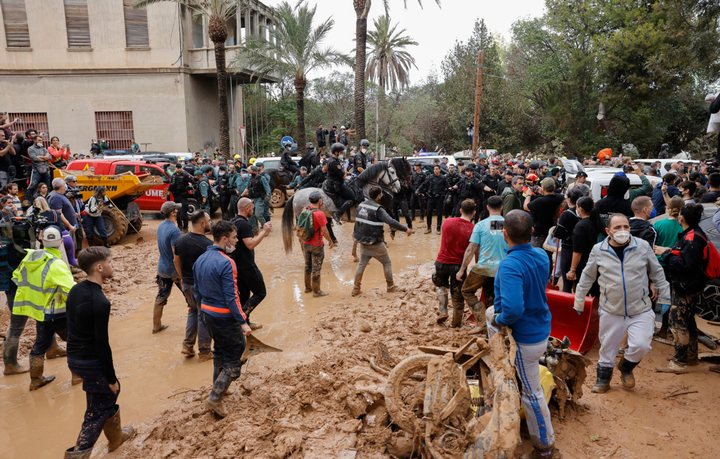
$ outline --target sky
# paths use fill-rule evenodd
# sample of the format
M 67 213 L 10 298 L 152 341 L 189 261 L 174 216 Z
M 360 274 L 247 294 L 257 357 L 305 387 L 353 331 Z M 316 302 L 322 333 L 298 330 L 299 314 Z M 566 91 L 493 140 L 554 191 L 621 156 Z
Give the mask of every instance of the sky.
M 518 19 L 541 16 L 544 11 L 544 0 L 503 0 L 499 1 L 469 0 L 441 0 L 441 8 L 432 0 L 422 0 L 423 8 L 420 7 L 417 0 L 407 0 L 407 9 L 405 9 L 402 0 L 389 0 L 392 24 L 399 23 L 398 30 L 405 28 L 407 34 L 419 44 L 408 49 L 416 60 L 417 69 L 413 68 L 410 73 L 410 78 L 413 85 L 425 80 L 433 67 L 440 75 L 440 63 L 456 41 L 466 41 L 470 36 L 476 18 L 483 18 L 490 32 L 496 35 L 502 35 L 507 42 L 511 39 L 511 25 Z M 354 51 L 355 21 L 356 16 L 351 0 L 307 0 L 310 5 L 317 4 L 316 19 L 318 24 L 329 17 L 334 18 L 335 24 L 324 44 L 349 54 Z M 371 20 L 385 13 L 382 0 L 374 0 L 371 7 L 368 30 L 375 29 Z M 261 0 L 270 7 L 281 4 L 281 0 Z M 318 74 L 309 76 L 314 79 L 323 75 Z M 290 0 L 290 4 L 295 4 L 297 0 Z M 345 71 L 353 71 L 347 67 Z

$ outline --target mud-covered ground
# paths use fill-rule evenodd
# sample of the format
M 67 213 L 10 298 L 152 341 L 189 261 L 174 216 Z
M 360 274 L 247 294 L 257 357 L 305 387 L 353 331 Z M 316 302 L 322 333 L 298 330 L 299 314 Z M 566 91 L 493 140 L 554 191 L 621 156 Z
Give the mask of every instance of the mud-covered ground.
M 385 293 L 378 264 L 372 261 L 363 286 L 363 294 L 355 299 L 350 294 L 353 265 L 348 259 L 350 224 L 337 230 L 341 251 L 327 251 L 322 288 L 331 294 L 320 302 L 302 294 L 301 254 L 284 255 L 278 227 L 257 250 L 257 260 L 269 287 L 269 295 L 256 314 L 266 328 L 255 333 L 263 341 L 283 348 L 284 352 L 254 356 L 233 386 L 234 394 L 224 398 L 229 415 L 219 421 L 202 404 L 210 391 L 210 362 L 186 369 L 202 368 L 204 384 L 190 386 L 163 376 L 153 384 L 166 384 L 165 402 L 158 411 L 127 404 L 140 394 L 123 393 L 118 403 L 136 411 L 125 417 L 137 427 L 138 435 L 111 456 L 135 459 L 184 458 L 392 458 L 387 445 L 395 429 L 389 425 L 382 395 L 386 377 L 370 368 L 369 359 L 377 355 L 378 343 L 386 345 L 391 357 L 398 360 L 417 353 L 420 345 L 456 347 L 472 338 L 470 323 L 456 330 L 435 324 L 437 301 L 430 282 L 428 263 L 436 256 L 439 236 L 418 234 L 388 241 L 398 284 L 406 289 L 405 293 Z M 568 408 L 566 420 L 553 419 L 558 445 L 566 458 L 714 458 L 720 445 L 713 428 L 720 422 L 720 396 L 717 392 L 719 374 L 708 372 L 708 363 L 702 363 L 683 376 L 656 374 L 653 367 L 665 364 L 673 349 L 654 341 L 652 351 L 636 370 L 637 387 L 632 391 L 621 390 L 617 373 L 611 391 L 601 396 L 589 392 L 595 378 L 592 367 L 579 406 Z M 151 306 L 156 289 L 154 283 L 157 252 L 153 231 L 158 222 L 151 222 L 143 229 L 149 243 L 135 246 L 134 237 L 114 250 L 118 278 L 104 287 L 115 309 L 110 328 L 134 317 Z M 134 367 L 126 364 L 120 373 L 121 383 L 132 383 Z M 173 362 L 180 348 L 181 333 L 176 336 L 167 361 Z M 58 444 L 37 457 L 58 457 L 62 452 Z M 103 457 L 107 452 L 102 436 L 93 457 Z M 133 338 L 150 342 L 159 339 L 147 332 Z M 518 452 L 528 450 L 529 442 L 526 436 Z M 21 447 L 8 457 L 24 457 Z M 27 330 L 22 342 L 30 343 L 32 335 Z M 597 361 L 597 347 L 587 355 Z M 74 437 L 68 433 L 67 443 L 72 443 Z

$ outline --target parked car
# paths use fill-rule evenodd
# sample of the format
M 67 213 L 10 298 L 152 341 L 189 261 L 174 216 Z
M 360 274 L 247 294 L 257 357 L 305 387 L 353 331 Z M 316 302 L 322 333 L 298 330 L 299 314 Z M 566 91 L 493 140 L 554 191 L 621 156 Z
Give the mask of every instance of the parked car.
M 586 168 L 585 171 L 588 175 L 586 183 L 590 188 L 592 197 L 595 202 L 607 195 L 607 188 L 611 180 L 621 169 L 613 168 Z M 643 184 L 639 176 L 631 173 L 626 175 L 630 181 L 630 189 L 638 188 Z M 661 177 L 646 176 L 653 187 L 662 182 Z M 625 197 L 628 198 L 629 190 Z
M 448 165 L 453 165 L 457 166 L 457 162 L 455 157 L 451 155 L 446 155 L 442 156 L 434 156 L 406 157 L 407 160 L 413 168 L 417 164 L 421 164 L 421 169 L 428 175 L 433 174 L 434 160 L 438 158 L 442 164 L 442 158 L 448 158 Z

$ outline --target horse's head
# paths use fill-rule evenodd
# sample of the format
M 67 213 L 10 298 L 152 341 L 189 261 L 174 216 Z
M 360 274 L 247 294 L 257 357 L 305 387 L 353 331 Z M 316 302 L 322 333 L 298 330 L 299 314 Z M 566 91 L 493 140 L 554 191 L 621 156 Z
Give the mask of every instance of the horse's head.
M 397 175 L 395 168 L 390 164 L 387 169 L 387 173 L 382 175 L 382 182 L 389 186 L 394 193 L 400 192 L 401 186 L 400 182 Z

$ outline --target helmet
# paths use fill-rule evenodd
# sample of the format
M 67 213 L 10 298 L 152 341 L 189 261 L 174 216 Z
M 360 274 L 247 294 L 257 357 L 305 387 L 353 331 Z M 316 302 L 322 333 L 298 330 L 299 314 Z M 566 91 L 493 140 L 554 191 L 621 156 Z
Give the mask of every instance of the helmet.
M 664 142 L 661 146 L 662 149 L 667 149 L 669 148 L 669 144 L 665 143 Z
M 237 155 L 234 155 L 234 159 L 237 160 L 241 159 L 240 155 L 239 154 L 235 154 Z
M 306 149 L 310 150 L 315 148 L 314 147 L 314 146 L 312 142 L 307 142 L 306 145 Z
M 369 148 L 370 146 L 370 142 L 366 139 L 362 139 L 360 142 L 360 146 L 365 148 Z
M 43 246 L 48 247 L 56 248 L 63 244 L 62 236 L 59 230 L 53 227 L 46 227 L 43 231 Z
M 345 146 L 341 143 L 334 143 L 331 147 L 331 151 L 333 154 L 337 152 L 341 153 L 345 151 Z
M 537 174 L 533 173 L 531 173 L 526 176 L 525 180 L 525 184 L 529 186 L 532 186 L 537 185 L 538 181 L 539 183 L 539 178 Z
M 285 147 L 292 147 L 292 146 L 294 143 L 293 139 L 291 137 L 287 136 L 288 137 L 284 137 L 281 141 L 282 146 Z
M 249 161 L 250 164 L 253 165 L 255 163 L 256 159 L 257 158 L 251 158 Z
M 491 161 L 493 163 L 497 163 L 499 162 L 499 158 L 495 157 L 493 157 Z

